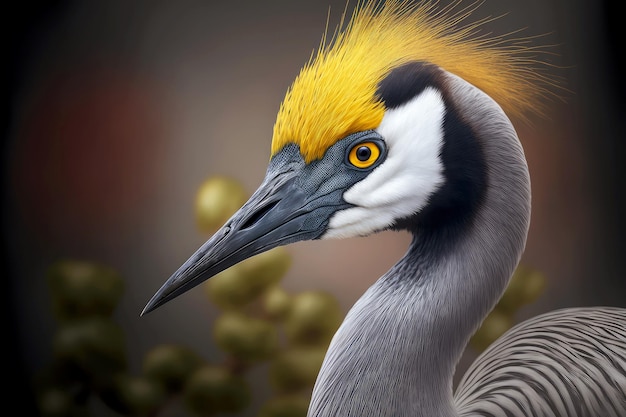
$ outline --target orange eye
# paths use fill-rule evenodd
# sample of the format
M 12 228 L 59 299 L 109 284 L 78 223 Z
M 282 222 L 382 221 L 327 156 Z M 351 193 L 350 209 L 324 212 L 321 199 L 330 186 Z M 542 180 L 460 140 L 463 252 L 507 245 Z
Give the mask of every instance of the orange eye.
M 374 164 L 378 159 L 381 153 L 379 146 L 373 142 L 363 142 L 354 146 L 350 151 L 348 158 L 349 162 L 353 165 L 358 168 L 367 168 Z

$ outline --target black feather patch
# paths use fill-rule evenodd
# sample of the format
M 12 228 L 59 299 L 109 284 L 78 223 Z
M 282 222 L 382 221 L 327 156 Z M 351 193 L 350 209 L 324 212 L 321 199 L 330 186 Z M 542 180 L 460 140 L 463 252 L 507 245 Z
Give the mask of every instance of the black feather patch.
M 379 98 L 385 105 L 385 107 L 389 109 L 398 107 L 420 94 L 426 87 L 434 87 L 439 90 L 441 75 L 441 71 L 437 66 L 424 62 L 415 61 L 401 66 L 391 71 L 388 76 L 379 83 L 377 90 L 377 94 Z
M 443 72 L 438 66 L 424 62 L 413 62 L 394 69 L 378 86 L 378 95 L 387 108 L 399 107 L 420 94 L 429 86 L 437 90 L 442 94 L 446 111 L 443 122 L 444 139 L 440 155 L 443 164 L 445 181 L 439 190 L 432 195 L 428 204 L 421 212 L 407 218 L 397 220 L 392 228 L 405 229 L 424 237 L 436 235 L 445 239 L 434 239 L 445 246 L 452 244 L 456 236 L 460 236 L 466 227 L 471 223 L 483 200 L 487 185 L 487 169 L 481 144 L 474 131 L 462 117 L 450 97 Z

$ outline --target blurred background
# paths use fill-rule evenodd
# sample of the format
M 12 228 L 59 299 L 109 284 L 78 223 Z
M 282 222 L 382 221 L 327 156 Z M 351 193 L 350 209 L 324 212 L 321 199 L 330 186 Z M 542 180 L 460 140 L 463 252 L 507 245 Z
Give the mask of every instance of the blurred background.
M 50 343 L 55 327 L 45 275 L 50 263 L 65 258 L 92 260 L 114 267 L 124 278 L 125 293 L 115 315 L 127 333 L 130 367 L 138 367 L 143 354 L 157 343 L 183 343 L 209 358 L 218 354 L 209 333 L 216 310 L 200 289 L 191 291 L 141 319 L 138 314 L 160 285 L 209 237 L 198 231 L 194 216 L 194 201 L 199 185 L 211 175 L 228 175 L 241 181 L 251 194 L 264 176 L 276 112 L 288 86 L 319 43 L 330 7 L 332 28 L 337 23 L 346 3 L 342 0 L 208 2 L 199 0 L 85 2 L 53 0 L 44 2 L 25 2 L 4 12 L 5 93 L 2 206 L 4 313 L 7 331 L 5 363 L 11 363 L 10 400 L 22 409 L 29 406 L 31 376 L 50 359 Z M 533 219 L 523 263 L 543 272 L 548 281 L 544 296 L 520 313 L 520 319 L 560 307 L 584 305 L 626 305 L 624 195 L 626 190 L 622 166 L 626 162 L 624 116 L 623 28 L 613 3 L 591 0 L 487 0 L 475 17 L 504 15 L 485 29 L 500 34 L 525 27 L 524 35 L 548 34 L 537 41 L 553 44 L 555 71 L 570 92 L 550 103 L 546 116 L 517 126 L 527 154 L 533 185 Z M 294 262 L 283 283 L 289 290 L 322 289 L 335 294 L 346 312 L 367 287 L 405 252 L 409 236 L 390 232 L 362 239 L 301 243 L 288 247 Z

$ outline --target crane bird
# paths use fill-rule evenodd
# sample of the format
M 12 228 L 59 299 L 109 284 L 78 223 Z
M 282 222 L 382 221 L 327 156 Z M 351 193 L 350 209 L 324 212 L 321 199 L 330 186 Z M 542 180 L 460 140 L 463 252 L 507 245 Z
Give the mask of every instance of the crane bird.
M 626 417 L 626 309 L 606 307 L 571 308 L 554 311 L 516 325 L 479 356 L 454 390 L 452 377 L 469 340 L 502 295 L 524 250 L 530 221 L 530 179 L 523 149 L 510 118 L 521 116 L 536 108 L 550 86 L 550 78 L 536 68 L 536 50 L 522 39 L 483 36 L 476 32 L 487 19 L 464 24 L 476 4 L 459 9 L 458 1 L 436 12 L 432 3 L 413 4 L 403 0 L 359 2 L 347 22 L 343 20 L 329 40 L 325 34 L 319 48 L 295 79 L 280 106 L 274 127 L 269 165 L 264 180 L 246 203 L 164 283 L 144 308 L 143 315 L 236 263 L 277 246 L 304 240 L 364 236 L 384 230 L 407 230 L 413 237 L 406 254 L 368 289 L 352 307 L 331 342 L 312 392 L 308 416 L 385 416 L 402 417 L 513 416 Z

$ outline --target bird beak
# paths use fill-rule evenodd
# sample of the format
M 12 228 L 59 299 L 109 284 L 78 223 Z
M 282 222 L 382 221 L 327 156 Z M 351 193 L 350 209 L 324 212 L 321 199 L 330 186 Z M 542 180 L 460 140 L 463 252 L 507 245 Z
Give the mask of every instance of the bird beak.
M 278 169 L 269 169 L 264 181 L 251 197 L 240 209 L 167 280 L 146 305 L 141 315 L 146 314 L 233 265 L 255 255 L 279 246 L 298 241 L 318 238 L 323 232 L 329 216 L 329 206 L 337 206 L 323 196 L 316 197 L 299 185 L 300 170 L 292 164 Z

